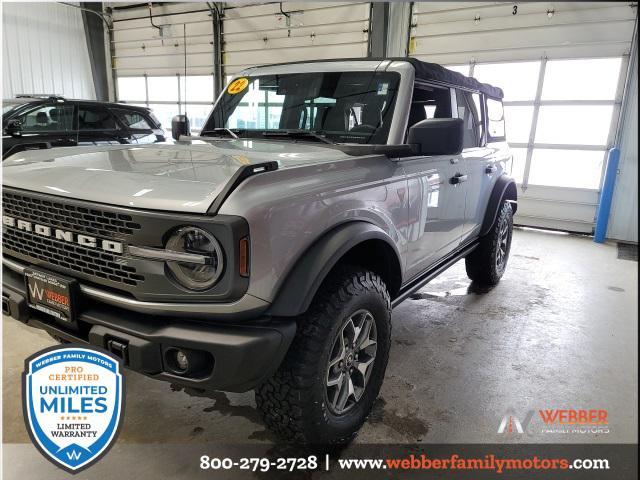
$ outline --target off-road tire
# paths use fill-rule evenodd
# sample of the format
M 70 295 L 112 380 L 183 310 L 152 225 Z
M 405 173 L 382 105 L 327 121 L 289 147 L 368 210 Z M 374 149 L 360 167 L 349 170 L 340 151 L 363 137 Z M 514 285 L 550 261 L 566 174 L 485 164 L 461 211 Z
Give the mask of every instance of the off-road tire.
M 267 426 L 283 439 L 297 443 L 335 445 L 349 442 L 367 419 L 382 384 L 388 360 L 391 328 L 391 304 L 386 285 L 378 275 L 365 269 L 353 266 L 344 266 L 338 268 L 326 279 L 316 295 L 308 311 L 299 318 L 296 335 L 282 364 L 273 376 L 255 390 L 256 403 Z M 327 369 L 335 340 L 349 317 L 362 308 L 372 313 L 377 331 L 377 348 L 371 372 L 361 397 L 349 410 L 339 415 L 334 414 L 328 404 L 326 381 Z
M 499 282 L 506 268 L 509 256 L 512 237 L 513 225 L 513 213 L 511 205 L 509 201 L 503 201 L 497 218 L 493 226 L 488 233 L 481 238 L 478 247 L 469 254 L 465 259 L 466 271 L 469 278 L 480 286 L 494 286 Z M 498 262 L 499 251 L 502 243 L 503 251 L 505 248 L 504 240 L 505 227 L 506 229 L 506 250 L 503 254 L 503 262 Z

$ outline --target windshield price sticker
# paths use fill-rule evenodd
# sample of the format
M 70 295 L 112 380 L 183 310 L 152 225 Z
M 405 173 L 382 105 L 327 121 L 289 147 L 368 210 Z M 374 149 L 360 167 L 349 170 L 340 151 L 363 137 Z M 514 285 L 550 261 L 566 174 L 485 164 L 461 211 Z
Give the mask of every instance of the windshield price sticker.
M 234 95 L 239 93 L 245 90 L 249 83 L 248 79 L 244 77 L 235 80 L 228 85 L 227 91 L 229 94 Z

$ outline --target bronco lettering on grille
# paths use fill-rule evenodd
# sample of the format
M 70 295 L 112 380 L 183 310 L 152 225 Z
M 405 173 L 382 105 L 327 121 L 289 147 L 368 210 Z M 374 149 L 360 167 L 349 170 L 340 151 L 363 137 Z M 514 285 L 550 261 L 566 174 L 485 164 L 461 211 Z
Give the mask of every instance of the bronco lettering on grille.
M 53 229 L 49 226 L 37 224 L 5 215 L 3 215 L 2 222 L 4 226 L 16 228 L 23 231 L 37 234 L 41 236 L 48 237 L 54 236 L 56 240 L 59 240 L 78 244 L 84 247 L 95 248 L 100 248 L 105 251 L 113 253 L 123 254 L 123 243 L 110 240 L 102 239 L 82 234 L 77 234 L 73 232 L 60 229 Z

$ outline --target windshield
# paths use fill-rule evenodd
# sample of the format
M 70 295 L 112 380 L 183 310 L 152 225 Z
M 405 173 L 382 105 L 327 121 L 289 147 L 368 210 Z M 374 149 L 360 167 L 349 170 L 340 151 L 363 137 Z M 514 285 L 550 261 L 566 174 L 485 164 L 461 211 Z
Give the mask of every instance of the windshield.
M 3 116 L 8 113 L 12 110 L 16 108 L 25 104 L 25 102 L 20 102 L 13 100 L 3 100 L 2 109 L 2 114 Z
M 324 138 L 336 143 L 385 144 L 388 136 L 400 78 L 396 72 L 316 72 L 236 78 L 229 84 L 200 135 L 223 135 L 227 128 L 240 137 L 261 137 L 278 138 L 278 134 L 294 136 L 298 139 L 313 139 Z

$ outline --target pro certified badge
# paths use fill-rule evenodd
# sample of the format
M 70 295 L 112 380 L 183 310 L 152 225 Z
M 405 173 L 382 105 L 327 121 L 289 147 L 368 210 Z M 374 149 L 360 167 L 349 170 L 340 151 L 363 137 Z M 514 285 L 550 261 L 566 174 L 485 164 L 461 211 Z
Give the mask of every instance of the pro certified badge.
M 44 456 L 58 466 L 72 473 L 78 472 L 94 463 L 106 453 L 117 437 L 123 416 L 124 386 L 121 360 L 108 352 L 79 344 L 68 344 L 50 348 L 39 352 L 26 360 L 23 375 L 23 410 L 28 431 L 34 444 Z

